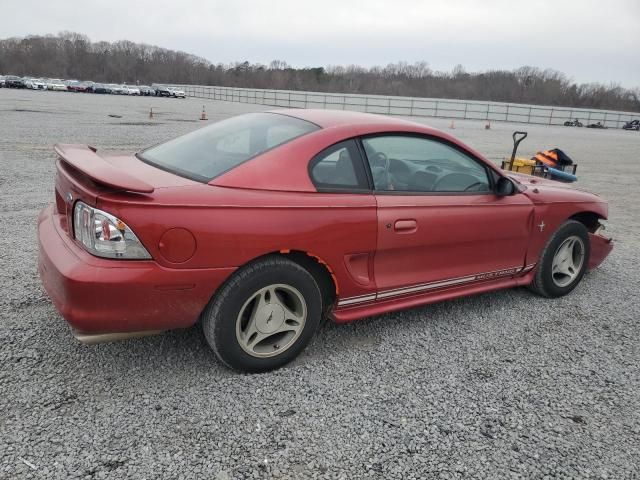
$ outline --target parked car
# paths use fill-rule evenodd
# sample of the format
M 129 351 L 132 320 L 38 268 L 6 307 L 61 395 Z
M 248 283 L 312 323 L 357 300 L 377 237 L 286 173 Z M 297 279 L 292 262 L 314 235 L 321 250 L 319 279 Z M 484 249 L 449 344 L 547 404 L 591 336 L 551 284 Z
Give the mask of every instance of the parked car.
M 168 87 L 172 97 L 177 98 L 186 98 L 186 94 L 183 90 L 176 87 Z
M 39 270 L 46 292 L 82 342 L 98 342 L 191 326 L 201 318 L 206 339 L 221 362 L 241 371 L 265 371 L 285 365 L 304 349 L 325 314 L 339 323 L 481 292 L 527 285 L 543 297 L 560 297 L 574 290 L 587 270 L 597 267 L 612 249 L 612 242 L 603 235 L 601 221 L 609 216 L 607 203 L 603 198 L 555 181 L 504 171 L 480 154 L 445 132 L 404 120 L 353 112 L 292 109 L 248 114 L 226 120 L 131 155 L 102 153 L 86 145 L 56 145 L 55 203 L 41 211 L 38 222 Z
M 16 88 L 21 89 L 26 88 L 25 82 L 23 78 L 17 76 L 11 75 L 9 75 L 5 77 L 5 86 L 8 88 Z
M 110 90 L 111 88 L 111 93 L 114 94 L 121 95 L 126 94 L 124 87 L 121 85 L 113 84 L 109 84 Z
M 45 83 L 46 86 L 48 90 L 59 91 L 68 91 L 67 86 L 62 80 L 58 79 L 48 79 Z
M 68 83 L 67 88 L 68 91 L 75 92 L 79 92 L 83 93 L 88 91 L 89 85 L 84 82 L 75 81 Z
M 150 96 L 155 95 L 155 90 L 152 88 L 148 86 L 143 85 L 138 87 L 140 91 L 140 94 L 144 96 Z
M 122 86 L 123 90 L 123 93 L 129 95 L 140 95 L 140 91 L 138 87 L 136 86 L 128 85 L 124 85 Z
M 168 97 L 172 96 L 172 92 L 171 92 L 170 88 L 164 85 L 153 84 L 152 87 L 154 89 L 156 97 L 157 96 L 163 96 Z
M 30 78 L 25 80 L 25 87 L 29 89 L 38 90 L 47 90 L 47 89 L 46 85 L 42 79 L 41 79 Z
M 1 76 L 0 74 L 0 88 L 2 88 L 6 86 L 5 83 L 5 76 Z
M 103 94 L 107 94 L 111 93 L 111 89 L 107 85 L 95 83 L 91 88 L 92 93 Z
M 622 128 L 625 130 L 633 130 L 640 131 L 640 120 L 635 119 L 625 123 L 625 124 Z

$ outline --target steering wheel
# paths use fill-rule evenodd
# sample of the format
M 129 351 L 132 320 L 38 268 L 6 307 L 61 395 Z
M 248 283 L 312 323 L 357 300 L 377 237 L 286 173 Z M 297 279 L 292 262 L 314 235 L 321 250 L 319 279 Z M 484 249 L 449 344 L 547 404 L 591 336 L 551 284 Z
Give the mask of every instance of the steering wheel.
M 465 192 L 469 191 L 474 187 L 484 185 L 484 182 L 478 181 L 466 187 L 463 191 Z
M 478 183 L 480 183 L 476 177 L 465 173 L 449 173 L 440 178 L 433 186 L 433 191 L 461 191 L 458 189 L 463 188 L 463 191 L 467 191 L 467 189 L 472 187 Z M 454 187 L 454 190 L 439 190 L 443 185 L 446 187 Z

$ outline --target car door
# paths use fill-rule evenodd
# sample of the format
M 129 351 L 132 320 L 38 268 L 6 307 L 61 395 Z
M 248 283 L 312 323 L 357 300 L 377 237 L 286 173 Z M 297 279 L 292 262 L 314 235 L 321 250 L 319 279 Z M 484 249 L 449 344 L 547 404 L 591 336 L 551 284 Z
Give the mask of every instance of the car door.
M 364 137 L 361 142 L 370 168 L 377 204 L 378 223 L 377 246 L 374 261 L 374 276 L 378 291 L 378 299 L 460 285 L 514 274 L 523 268 L 534 209 L 533 204 L 525 195 L 518 193 L 508 196 L 499 196 L 493 193 L 494 174 L 483 162 L 457 146 L 437 137 L 393 133 Z
M 309 165 L 310 178 L 327 203 L 326 215 L 332 219 L 330 226 L 330 234 L 320 231 L 316 232 L 329 252 L 325 260 L 331 264 L 338 281 L 341 297 L 338 306 L 348 306 L 375 300 L 376 290 L 373 274 L 373 260 L 376 248 L 377 236 L 377 207 L 373 193 L 370 188 L 365 164 L 357 140 L 350 139 L 332 145 L 314 156 Z M 342 205 L 343 208 L 335 209 L 334 206 Z

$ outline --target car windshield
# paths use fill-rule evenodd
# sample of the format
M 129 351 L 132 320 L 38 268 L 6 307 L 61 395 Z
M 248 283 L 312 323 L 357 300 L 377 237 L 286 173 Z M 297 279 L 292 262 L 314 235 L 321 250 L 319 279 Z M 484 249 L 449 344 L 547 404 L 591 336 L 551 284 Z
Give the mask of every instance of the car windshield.
M 206 182 L 266 151 L 321 128 L 312 123 L 285 115 L 274 113 L 253 113 L 228 119 L 142 151 L 137 156 L 143 161 L 185 177 Z

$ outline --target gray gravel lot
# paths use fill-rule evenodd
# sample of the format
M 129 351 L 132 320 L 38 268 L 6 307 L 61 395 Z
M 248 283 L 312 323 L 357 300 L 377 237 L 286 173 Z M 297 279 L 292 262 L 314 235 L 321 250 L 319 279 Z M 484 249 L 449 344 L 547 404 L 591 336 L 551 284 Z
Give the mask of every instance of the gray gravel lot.
M 138 340 L 94 346 L 79 345 L 44 294 L 37 275 L 36 215 L 53 198 L 54 142 L 89 143 L 101 149 L 132 150 L 196 128 L 203 102 L 211 120 L 263 108 L 259 106 L 208 101 L 125 97 L 0 89 L 0 452 L 0 478 L 149 478 L 347 478 L 640 478 L 639 270 L 640 226 L 640 133 L 615 130 L 598 131 L 560 127 L 518 126 L 530 131 L 521 153 L 559 145 L 579 162 L 579 185 L 610 199 L 609 231 L 618 241 L 609 259 L 566 298 L 545 301 L 522 289 L 492 293 L 387 315 L 344 326 L 327 324 L 297 362 L 279 371 L 260 375 L 238 375 L 220 366 L 205 343 L 199 327 Z M 510 153 L 512 125 L 456 122 L 455 134 L 495 160 Z M 424 119 L 425 123 L 448 129 L 449 120 Z M 147 118 L 152 105 L 157 117 Z

